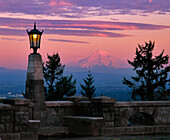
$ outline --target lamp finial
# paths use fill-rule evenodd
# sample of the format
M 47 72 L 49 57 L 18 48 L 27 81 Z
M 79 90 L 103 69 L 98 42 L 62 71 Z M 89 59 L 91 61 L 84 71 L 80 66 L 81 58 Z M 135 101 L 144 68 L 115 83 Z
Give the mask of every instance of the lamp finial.
M 36 22 L 34 22 L 34 29 L 36 29 Z

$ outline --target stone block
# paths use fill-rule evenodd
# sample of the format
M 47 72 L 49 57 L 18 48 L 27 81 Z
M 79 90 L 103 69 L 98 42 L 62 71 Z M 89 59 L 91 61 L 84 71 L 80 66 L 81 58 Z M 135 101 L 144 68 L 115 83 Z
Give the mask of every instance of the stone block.
M 28 132 L 30 132 L 34 133 L 34 139 L 38 140 L 36 139 L 38 139 L 38 137 L 40 130 L 40 120 L 29 120 L 28 127 Z
M 170 125 L 165 125 L 164 129 L 164 133 L 169 134 L 170 134 Z
M 114 128 L 113 129 L 113 135 L 118 135 L 116 136 L 123 135 L 125 132 L 125 128 L 123 127 L 116 127 Z
M 1 109 L 0 114 L 0 133 L 11 133 L 13 130 L 13 110 L 4 110 L 2 111 Z
M 128 119 L 124 118 L 120 118 L 120 125 L 121 127 L 125 127 L 128 126 Z
M 109 112 L 109 109 L 107 107 L 103 107 L 103 112 L 106 113 L 104 112 Z
M 70 127 L 69 128 L 70 133 L 78 135 L 87 136 L 91 135 L 95 136 L 97 135 L 101 135 L 101 131 L 103 126 L 103 118 L 101 117 L 90 117 L 74 116 L 68 116 L 64 117 L 64 118 L 66 122 L 66 126 Z
M 104 127 L 102 130 L 102 131 L 101 135 L 106 136 L 113 136 L 114 135 L 113 132 L 113 128 L 108 128 Z
M 164 108 L 166 112 L 167 111 L 170 111 L 170 107 L 168 106 Z
M 4 123 L 0 123 L 0 134 L 5 133 L 6 133 L 6 128 Z
M 20 135 L 20 140 L 36 140 L 34 137 L 34 133 L 32 132 L 21 132 Z
M 28 131 L 31 132 L 38 132 L 40 127 L 40 120 L 29 120 L 28 123 Z
M 111 127 L 114 127 L 114 122 L 105 122 L 105 126 L 104 124 L 105 128 Z
M 168 111 L 165 111 L 163 110 L 158 112 L 159 116 L 163 116 L 168 115 Z
M 15 116 L 29 116 L 29 112 L 28 112 L 22 111 L 24 112 L 15 112 Z
M 110 121 L 111 121 L 111 113 L 103 113 L 103 117 L 104 121 L 107 121 L 105 122 Z
M 160 125 L 155 127 L 155 132 L 158 133 L 164 133 L 164 130 L 165 126 L 164 125 Z
M 12 105 L 4 104 L 0 103 L 0 111 L 7 110 L 12 110 L 13 108 L 13 106 Z
M 7 133 L 5 134 L 0 134 L 0 136 L 1 140 L 20 140 L 20 134 L 18 133 Z
M 46 108 L 47 110 L 47 125 L 58 126 L 62 126 L 64 124 L 64 120 L 63 117 L 65 116 L 69 116 L 74 115 L 74 107 L 73 105 L 74 103 L 70 101 L 64 101 L 64 103 L 60 102 L 59 103 L 59 104 L 55 102 L 54 104 L 53 103 L 47 104 L 50 105 Z M 52 106 L 53 104 L 54 106 Z
M 8 110 L 10 111 L 0 111 L 0 123 L 12 122 L 13 118 L 13 110 Z
M 88 101 L 90 99 L 88 97 L 84 97 L 79 95 L 73 95 L 75 96 L 70 96 L 65 98 L 65 100 L 75 102 L 76 103 L 82 101 Z
M 111 119 L 110 117 L 111 121 L 114 121 L 114 117 L 115 119 L 114 114 L 115 113 L 111 113 Z
M 115 125 L 115 127 L 120 127 L 121 125 L 121 118 L 119 117 L 115 117 L 114 121 Z
M 82 101 L 78 102 L 77 107 L 76 105 L 74 110 L 76 111 L 74 111 L 76 116 L 92 116 L 92 106 L 91 101 Z
M 135 126 L 134 129 L 134 134 L 141 135 L 145 134 L 145 126 Z
M 9 99 L 4 99 L 3 102 L 5 104 L 18 105 L 29 105 L 30 101 L 29 99 L 21 98 L 11 98 Z
M 129 135 L 133 135 L 134 133 L 134 127 L 125 127 L 125 134 Z
M 146 134 L 152 134 L 154 131 L 153 127 L 151 126 L 145 126 L 145 130 Z
M 115 98 L 113 98 L 105 96 L 100 96 L 98 97 L 94 97 L 91 99 L 92 103 L 115 103 L 116 102 Z
M 22 111 L 28 112 L 28 108 L 29 110 L 28 105 L 16 105 L 14 108 L 15 112 L 24 112 Z
M 45 103 L 46 107 L 59 107 L 62 106 L 60 107 L 67 106 L 72 106 L 75 104 L 71 101 L 46 101 Z
M 40 133 L 39 134 L 43 136 L 50 136 L 48 137 L 53 136 L 64 136 L 62 135 L 66 136 L 69 132 L 69 129 L 67 127 L 55 126 L 48 126 L 44 127 L 41 127 L 40 129 Z
M 6 123 L 4 124 L 6 129 L 6 133 L 12 133 L 13 131 L 13 123 L 9 122 L 11 123 Z
M 108 112 L 114 112 L 114 105 L 113 104 L 109 104 L 110 106 L 108 108 Z

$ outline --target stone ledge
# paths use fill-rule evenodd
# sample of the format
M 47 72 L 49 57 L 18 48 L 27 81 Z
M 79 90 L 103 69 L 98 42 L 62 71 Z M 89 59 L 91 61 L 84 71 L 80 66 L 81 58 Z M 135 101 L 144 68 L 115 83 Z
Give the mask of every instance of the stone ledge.
M 21 98 L 11 98 L 9 99 L 4 99 L 3 102 L 5 104 L 18 105 L 29 105 L 30 101 L 29 99 Z
M 167 107 L 165 106 L 170 106 L 170 101 L 129 101 L 127 102 L 116 102 L 114 106 L 117 107 L 126 107 L 131 106 L 129 107 L 138 106 L 142 107 L 145 106 L 149 107 L 158 106 L 163 106 Z
M 93 117 L 79 116 L 64 116 L 64 119 L 78 119 L 91 120 L 103 120 L 103 117 Z
M 94 97 L 91 99 L 92 103 L 115 103 L 116 101 L 116 99 L 114 98 L 109 97 L 105 96 L 101 96 L 97 97 Z
M 91 104 L 91 101 L 80 101 L 79 104 Z
M 88 97 L 84 97 L 79 95 L 73 95 L 75 96 L 70 96 L 65 98 L 65 100 L 75 102 L 76 103 L 82 101 L 89 101 L 89 98 Z
M 72 106 L 75 104 L 71 101 L 47 101 L 45 102 L 46 106 L 47 107 L 51 107 L 64 106 Z
M 13 106 L 12 105 L 4 104 L 0 103 L 0 108 L 1 112 L 3 110 L 12 110 L 13 108 Z
M 40 123 L 40 120 L 30 120 L 27 122 L 32 123 Z

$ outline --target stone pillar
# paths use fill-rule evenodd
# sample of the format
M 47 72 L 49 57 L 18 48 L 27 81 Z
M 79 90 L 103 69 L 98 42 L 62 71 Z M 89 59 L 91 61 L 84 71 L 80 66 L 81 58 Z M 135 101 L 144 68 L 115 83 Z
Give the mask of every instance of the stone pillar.
M 3 100 L 4 105 L 5 104 L 8 104 L 13 105 L 13 112 L 14 110 L 13 119 L 13 132 L 17 133 L 22 132 L 27 132 L 28 127 L 29 113 L 29 106 L 30 100 L 21 98 L 10 98 L 12 99 L 7 99 Z
M 114 98 L 103 96 L 99 96 L 101 97 L 95 97 L 91 99 L 92 103 L 92 116 L 97 117 L 103 117 L 104 125 L 105 128 L 112 127 L 114 127 L 114 105 L 116 101 Z
M 34 139 L 37 140 L 38 140 L 39 131 L 40 127 L 40 120 L 29 120 L 28 129 L 28 131 L 34 133 Z
M 33 112 L 33 119 L 42 121 L 41 122 L 41 126 L 43 124 L 45 124 L 46 116 L 45 99 L 44 82 L 43 74 L 42 59 L 40 54 L 30 54 L 29 57 L 28 64 L 27 75 L 26 86 L 26 90 L 25 97 L 32 100 L 34 105 Z

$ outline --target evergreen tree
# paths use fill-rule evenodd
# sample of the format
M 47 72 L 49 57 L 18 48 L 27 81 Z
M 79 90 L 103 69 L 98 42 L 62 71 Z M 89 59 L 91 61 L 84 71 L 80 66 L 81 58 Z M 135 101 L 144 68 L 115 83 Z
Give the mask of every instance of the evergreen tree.
M 72 74 L 69 76 L 62 76 L 56 83 L 55 88 L 55 92 L 56 96 L 52 97 L 54 100 L 61 100 L 65 97 L 63 96 L 73 96 L 76 92 L 76 80 L 74 80 L 72 81 L 73 76 Z
M 47 59 L 46 64 L 43 64 L 43 74 L 46 82 L 48 86 L 48 92 L 52 94 L 53 92 L 54 94 L 54 87 L 55 83 L 60 77 L 63 73 L 65 65 L 62 65 L 60 62 L 60 57 L 58 53 L 57 53 L 55 54 L 54 54 L 51 56 L 47 54 L 47 57 L 48 61 Z
M 75 95 L 76 89 L 75 91 L 76 87 L 75 85 L 76 83 L 75 79 L 73 82 L 71 81 L 73 76 L 71 75 L 70 77 L 64 76 L 63 77 L 63 73 L 65 66 L 60 63 L 60 57 L 58 53 L 56 53 L 51 56 L 47 54 L 47 58 L 46 64 L 43 64 L 43 73 L 45 80 L 47 84 L 47 89 L 45 86 L 45 92 L 46 100 L 59 100 L 63 98 L 59 98 L 64 96 L 64 95 L 68 96 L 73 94 L 74 93 Z M 61 90 L 61 92 L 58 92 L 57 87 L 56 85 L 60 86 Z M 65 93 L 62 92 L 62 89 L 65 89 Z M 63 95 L 58 95 L 60 94 L 65 94 Z
M 89 99 L 90 99 L 96 95 L 94 94 L 96 89 L 94 85 L 93 86 L 94 81 L 94 77 L 92 75 L 90 71 L 89 71 L 88 75 L 86 79 L 83 79 L 83 80 L 85 84 L 85 85 L 80 84 L 80 85 L 82 89 L 81 93 L 83 97 L 84 96 L 89 97 Z
M 129 64 L 135 68 L 133 70 L 136 72 L 137 76 L 131 76 L 133 82 L 129 80 L 127 80 L 124 76 L 123 84 L 127 85 L 130 88 L 132 88 L 132 92 L 131 95 L 132 99 L 137 100 L 141 100 L 145 101 L 150 100 L 167 100 L 169 90 L 166 89 L 166 86 L 169 81 L 170 83 L 170 79 L 168 79 L 168 72 L 170 72 L 170 66 L 166 66 L 166 67 L 163 66 L 168 64 L 169 56 L 167 55 L 163 56 L 164 50 L 157 56 L 156 55 L 153 59 L 154 42 L 149 41 L 149 43 L 146 43 L 145 41 L 145 46 L 138 45 L 138 48 L 136 48 L 136 55 L 133 61 L 128 61 Z

